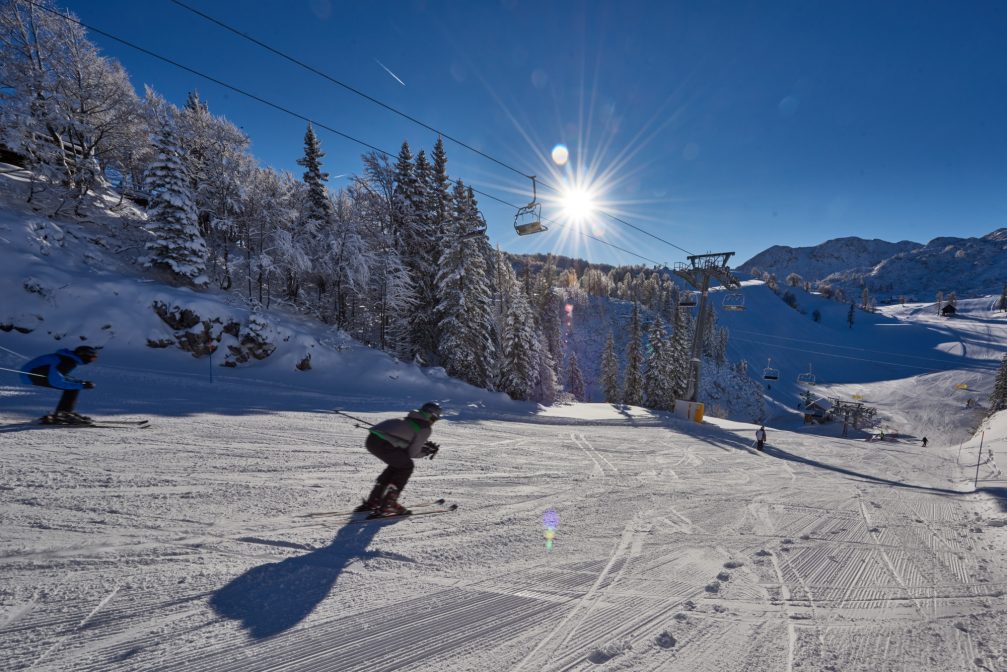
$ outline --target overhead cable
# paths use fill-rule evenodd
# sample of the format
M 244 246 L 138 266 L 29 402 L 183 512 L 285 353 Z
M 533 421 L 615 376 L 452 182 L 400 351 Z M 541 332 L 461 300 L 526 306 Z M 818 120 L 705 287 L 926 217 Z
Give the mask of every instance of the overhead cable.
M 168 0 L 174 4 L 296 65 L 379 106 L 451 141 L 527 179 L 535 179 L 541 186 L 561 194 L 561 190 L 498 159 L 458 139 L 447 133 L 424 122 L 304 62 L 246 33 L 179 0 Z M 692 252 L 600 208 L 598 212 L 615 221 L 690 255 Z
M 145 48 L 125 39 L 39 4 L 33 0 L 24 0 L 29 4 L 69 22 L 76 24 L 92 32 L 106 37 L 154 58 L 214 83 L 222 87 L 289 115 L 307 122 L 390 158 L 395 158 L 394 154 L 329 126 L 297 112 L 185 65 Z M 662 265 L 662 263 L 630 251 L 581 231 L 574 229 L 576 233 L 651 263 Z M 472 188 L 473 192 L 516 209 L 518 207 L 488 193 Z

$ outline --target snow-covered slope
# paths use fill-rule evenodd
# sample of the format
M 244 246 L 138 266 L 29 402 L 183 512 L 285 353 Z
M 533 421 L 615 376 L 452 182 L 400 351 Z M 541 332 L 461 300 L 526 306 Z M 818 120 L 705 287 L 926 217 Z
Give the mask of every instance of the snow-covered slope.
M 207 398 L 192 398 L 159 410 L 154 389 L 147 401 L 153 412 L 196 412 L 208 405 L 229 407 L 234 402 L 224 391 L 223 382 L 260 385 L 259 407 L 271 407 L 270 394 L 279 387 L 337 395 L 344 404 L 347 399 L 395 399 L 397 403 L 416 404 L 435 398 L 463 404 L 508 408 L 523 407 L 502 394 L 488 392 L 448 378 L 440 368 L 421 369 L 359 344 L 339 331 L 282 309 L 250 312 L 241 301 L 222 292 L 200 291 L 163 285 L 133 263 L 147 238 L 142 214 L 131 209 L 98 211 L 84 221 L 67 216 L 51 220 L 22 202 L 23 184 L 15 177 L 0 177 L 0 240 L 3 244 L 0 285 L 5 288 L 0 307 L 0 367 L 16 369 L 29 357 L 84 343 L 103 348 L 99 361 L 87 369 L 87 377 L 99 382 L 98 389 L 84 394 L 87 410 L 121 411 L 137 380 L 150 373 L 168 374 L 188 381 L 214 381 L 219 386 L 206 389 Z M 52 391 L 21 388 L 16 373 L 0 370 L 0 386 L 9 393 L 4 399 L 4 410 L 39 415 L 55 404 Z M 112 369 L 135 372 L 137 376 L 122 388 L 102 381 L 104 372 Z M 208 357 L 206 344 L 216 344 L 216 353 Z M 297 369 L 309 357 L 310 368 Z
M 817 246 L 795 248 L 783 245 L 775 245 L 761 252 L 739 266 L 737 270 L 743 273 L 751 273 L 753 268 L 776 275 L 781 283 L 788 274 L 796 273 L 806 280 L 811 281 L 819 280 L 838 272 L 858 269 L 862 271 L 869 270 L 886 259 L 922 247 L 919 243 L 908 241 L 893 243 L 877 239 L 867 240 L 856 237 L 845 237 L 827 241 Z
M 746 357 L 756 375 L 767 356 L 782 374 L 768 394 L 774 413 L 765 454 L 752 450 L 755 425 L 710 418 L 702 426 L 633 407 L 573 403 L 544 410 L 448 380 L 438 371 L 407 366 L 281 310 L 250 316 L 219 293 L 167 288 L 135 272 L 130 262 L 145 236 L 139 222 L 110 216 L 82 222 L 53 221 L 16 206 L 0 213 L 2 243 L 0 366 L 17 369 L 25 355 L 82 342 L 107 346 L 86 372 L 99 386 L 82 397 L 81 411 L 105 417 L 149 417 L 148 428 L 76 428 L 25 423 L 55 402 L 53 392 L 24 387 L 6 370 L 0 390 L 0 634 L 4 669 L 88 672 L 169 670 L 351 672 L 629 670 L 749 671 L 1006 670 L 1007 484 L 996 464 L 1007 447 L 1007 411 L 968 434 L 979 419 L 964 412 L 964 393 L 982 400 L 1007 341 L 1007 318 L 990 310 L 994 298 L 959 301 L 959 318 L 942 320 L 926 305 L 896 306 L 846 322 L 848 307 L 796 290 L 797 311 L 759 282 L 745 283 L 746 312 L 719 312 L 719 323 L 731 329 L 731 358 Z M 449 412 L 432 437 L 443 446 L 435 461 L 419 461 L 403 499 L 410 506 L 441 497 L 461 506 L 456 512 L 374 523 L 305 513 L 348 511 L 384 467 L 363 449 L 365 430 L 329 409 L 346 407 L 368 423 L 389 418 L 427 398 L 440 398 Z M 789 415 L 808 360 L 820 382 L 814 389 L 882 405 L 889 431 L 885 443 L 839 437 L 835 424 L 808 430 Z M 200 327 L 172 328 L 151 308 L 155 301 L 197 312 L 225 351 L 196 359 L 175 344 L 199 342 Z M 229 369 L 218 366 L 234 347 L 250 353 L 256 334 L 277 350 Z M 295 369 L 311 353 L 311 369 Z
M 797 288 L 785 288 L 795 296 L 797 309 L 792 308 L 760 281 L 747 281 L 743 288 L 747 311 L 718 311 L 718 321 L 730 330 L 729 352 L 732 359 L 749 361 L 749 374 L 765 386 L 772 423 L 801 423 L 796 404 L 806 391 L 817 397 L 836 397 L 849 401 L 860 400 L 879 409 L 885 427 L 892 431 L 950 441 L 966 439 L 979 423 L 1007 341 L 1007 314 L 994 310 L 997 296 L 959 301 L 959 316 L 949 320 L 936 315 L 932 304 L 888 306 L 874 313 L 855 310 L 853 327 L 848 324 L 849 307 Z M 763 370 L 769 366 L 779 371 L 779 381 L 762 381 Z M 798 376 L 810 371 L 816 378 L 815 386 L 800 385 Z M 965 408 L 969 398 L 979 404 Z M 719 292 L 712 293 L 715 307 Z M 820 320 L 813 319 L 817 310 Z

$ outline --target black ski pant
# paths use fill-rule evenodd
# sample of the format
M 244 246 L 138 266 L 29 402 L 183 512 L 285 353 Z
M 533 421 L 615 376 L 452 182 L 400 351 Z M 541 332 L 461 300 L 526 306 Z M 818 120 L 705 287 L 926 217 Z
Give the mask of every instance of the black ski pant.
M 376 484 L 382 490 L 389 484 L 393 485 L 400 491 L 404 489 L 414 469 L 414 463 L 405 450 L 394 446 L 386 441 L 373 434 L 369 434 L 365 443 L 366 449 L 373 455 L 388 465 L 377 479 Z
M 56 413 L 67 412 L 73 412 L 80 390 L 73 389 L 71 390 L 64 390 L 56 409 Z

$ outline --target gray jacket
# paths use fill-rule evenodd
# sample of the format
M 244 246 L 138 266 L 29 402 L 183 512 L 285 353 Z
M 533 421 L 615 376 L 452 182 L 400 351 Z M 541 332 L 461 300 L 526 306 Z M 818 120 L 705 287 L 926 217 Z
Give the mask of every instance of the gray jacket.
M 418 458 L 422 456 L 422 448 L 432 434 L 432 429 L 425 417 L 412 410 L 405 419 L 392 419 L 381 422 L 371 427 L 370 432 L 397 448 L 405 449 L 411 458 Z

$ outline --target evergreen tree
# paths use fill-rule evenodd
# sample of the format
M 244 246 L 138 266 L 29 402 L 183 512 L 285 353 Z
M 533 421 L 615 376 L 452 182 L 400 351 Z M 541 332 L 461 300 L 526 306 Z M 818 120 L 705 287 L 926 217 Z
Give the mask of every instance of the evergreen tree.
M 852 329 L 855 319 L 855 311 L 856 307 L 854 302 L 851 302 L 848 312 L 846 320 L 848 324 L 848 327 Z
M 1002 360 L 993 388 L 989 401 L 989 408 L 988 415 L 990 416 L 999 411 L 1007 409 L 1007 355 L 1005 355 Z
M 535 386 L 537 371 L 539 367 L 538 352 L 533 316 L 526 296 L 521 286 L 516 284 L 508 300 L 508 307 L 503 341 L 504 347 L 502 358 L 500 389 L 516 400 L 528 400 Z
M 643 405 L 643 382 L 641 370 L 642 365 L 641 338 L 641 327 L 639 313 L 639 305 L 635 302 L 630 323 L 625 382 L 623 393 L 623 403 L 629 405 Z
M 197 286 L 205 286 L 208 281 L 205 270 L 207 252 L 204 241 L 198 230 L 191 192 L 180 154 L 180 148 L 173 130 L 166 126 L 156 137 L 157 157 L 147 173 L 147 186 L 152 196 L 148 211 L 149 227 L 155 239 L 145 245 L 149 255 L 143 259 L 146 266 L 166 268 L 179 277 Z
M 446 230 L 451 208 L 451 186 L 447 171 L 447 158 L 442 138 L 438 136 L 432 155 L 433 161 L 430 177 L 431 181 L 428 190 L 432 200 L 433 220 L 435 229 L 438 233 L 442 233 Z
M 567 364 L 567 377 L 566 390 L 578 401 L 585 401 L 585 385 L 582 373 L 579 368 L 575 351 L 571 352 Z
M 616 404 L 621 402 L 620 386 L 619 381 L 619 366 L 615 351 L 614 336 L 609 333 L 602 359 L 601 384 L 606 403 Z
M 674 327 L 669 348 L 669 367 L 672 378 L 672 391 L 675 399 L 680 399 L 686 394 L 691 374 L 691 361 L 690 314 L 684 310 L 677 310 Z
M 309 122 L 304 138 L 304 156 L 295 162 L 306 169 L 303 175 L 303 181 L 307 188 L 306 201 L 303 217 L 308 222 L 322 223 L 328 220 L 332 213 L 332 207 L 325 184 L 329 178 L 329 174 L 321 171 L 321 160 L 326 154 L 321 150 L 320 143 Z
M 489 386 L 494 368 L 493 309 L 484 258 L 479 252 L 476 240 L 462 236 L 476 217 L 476 204 L 460 180 L 454 192 L 452 217 L 449 221 L 436 277 L 436 293 L 441 300 L 436 309 L 438 340 L 437 346 L 440 359 L 448 374 L 480 387 Z
M 998 303 L 998 309 L 1001 311 L 1007 312 L 1007 283 L 1005 281 L 1001 296 Z
M 550 405 L 555 402 L 558 391 L 558 384 L 555 372 L 555 367 L 548 350 L 539 347 L 537 361 L 538 361 L 537 376 L 537 380 L 533 387 L 531 399 L 544 405 Z
M 655 409 L 664 410 L 670 410 L 673 406 L 675 400 L 671 350 L 662 320 L 658 316 L 652 324 L 648 334 L 649 351 L 646 361 L 646 371 L 644 379 L 644 389 L 648 406 Z

